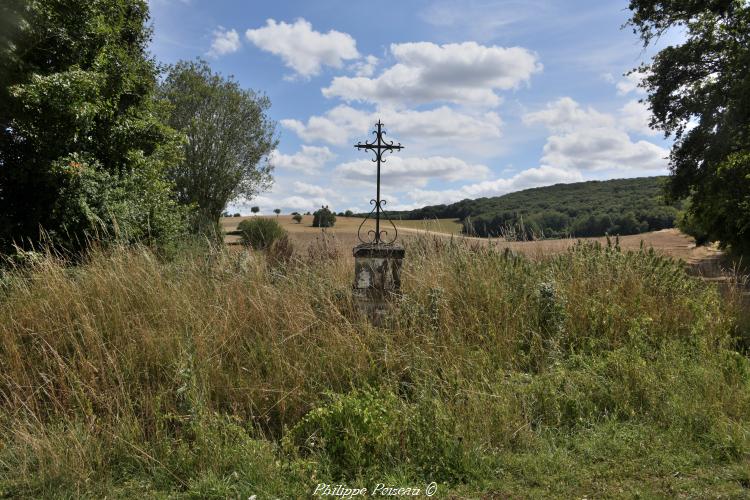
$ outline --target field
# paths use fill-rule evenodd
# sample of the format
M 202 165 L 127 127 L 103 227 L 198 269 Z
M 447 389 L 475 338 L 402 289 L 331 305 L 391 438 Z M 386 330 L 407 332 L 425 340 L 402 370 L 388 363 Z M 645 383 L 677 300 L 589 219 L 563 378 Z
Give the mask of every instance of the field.
M 434 480 L 438 498 L 747 497 L 750 490 L 750 332 L 740 308 L 739 290 L 730 286 L 722 296 L 715 285 L 686 275 L 682 265 L 649 250 L 629 252 L 613 247 L 576 244 L 531 258 L 448 236 L 418 234 L 407 237 L 402 296 L 395 304 L 389 328 L 373 328 L 352 304 L 352 254 L 310 254 L 283 262 L 259 252 L 189 246 L 167 259 L 146 248 L 95 249 L 85 262 L 72 268 L 50 254 L 0 276 L 0 497 L 307 498 L 320 483 L 374 488 L 377 483 L 423 488 Z
M 564 251 L 579 241 L 594 241 L 606 245 L 607 237 L 587 238 L 568 238 L 521 242 L 509 242 L 497 239 L 473 238 L 460 235 L 460 225 L 456 219 L 437 219 L 424 221 L 406 220 L 394 220 L 399 232 L 399 239 L 407 241 L 416 237 L 427 234 L 445 238 L 455 238 L 474 243 L 493 246 L 501 249 L 506 248 L 531 256 L 543 256 Z M 674 228 L 640 234 L 619 237 L 620 248 L 638 251 L 642 243 L 645 248 L 651 248 L 663 255 L 681 259 L 691 264 L 699 265 L 704 262 L 712 262 L 721 254 L 711 247 L 696 247 L 692 238 Z M 291 216 L 281 215 L 277 219 L 284 229 L 288 231 L 299 251 L 303 251 L 321 237 L 321 229 L 312 227 L 312 216 L 305 216 L 301 224 L 292 221 Z M 357 230 L 363 219 L 350 217 L 337 217 L 336 225 L 326 230 L 343 252 L 347 252 L 358 243 Z M 221 226 L 226 231 L 233 231 L 239 222 L 247 217 L 230 217 L 221 219 Z M 224 240 L 229 243 L 238 242 L 240 236 L 230 235 Z M 375 226 L 368 221 L 363 229 L 371 229 Z M 388 224 L 384 222 L 383 227 L 390 229 Z

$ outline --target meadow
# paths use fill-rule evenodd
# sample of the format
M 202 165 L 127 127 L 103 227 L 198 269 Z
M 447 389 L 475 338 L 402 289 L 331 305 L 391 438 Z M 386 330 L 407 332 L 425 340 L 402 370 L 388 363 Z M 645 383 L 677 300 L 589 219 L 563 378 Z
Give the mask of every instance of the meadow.
M 377 484 L 422 487 L 435 480 L 438 497 L 746 497 L 750 492 L 750 332 L 740 308 L 740 288 L 730 287 L 722 293 L 712 284 L 686 275 L 683 264 L 649 249 L 631 251 L 596 243 L 575 243 L 559 252 L 529 256 L 472 241 L 428 235 L 408 237 L 402 289 L 389 328 L 373 328 L 351 303 L 352 257 L 311 243 L 308 251 L 292 258 L 231 247 L 187 247 L 167 258 L 144 247 L 94 249 L 80 265 L 70 266 L 56 255 L 32 256 L 0 276 L 0 497 L 39 497 L 302 498 L 311 496 L 319 482 L 372 488 Z

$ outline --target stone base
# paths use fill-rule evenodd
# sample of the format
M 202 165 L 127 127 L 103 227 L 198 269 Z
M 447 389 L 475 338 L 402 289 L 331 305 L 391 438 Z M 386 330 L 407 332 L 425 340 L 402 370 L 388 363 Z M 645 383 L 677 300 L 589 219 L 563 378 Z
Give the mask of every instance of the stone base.
M 353 296 L 360 309 L 370 320 L 374 326 L 385 326 L 390 310 L 390 301 L 397 296 L 400 289 L 400 272 L 405 250 L 400 245 L 386 245 L 364 244 L 353 248 L 353 254 L 355 258 L 355 277 L 353 289 Z

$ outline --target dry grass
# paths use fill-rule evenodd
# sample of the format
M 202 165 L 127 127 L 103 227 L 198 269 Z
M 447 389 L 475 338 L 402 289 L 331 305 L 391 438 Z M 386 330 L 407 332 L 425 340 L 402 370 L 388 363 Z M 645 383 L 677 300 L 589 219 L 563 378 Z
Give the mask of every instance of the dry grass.
M 441 482 L 441 491 L 465 495 L 606 496 L 619 487 L 624 494 L 743 494 L 750 449 L 750 362 L 736 351 L 739 328 L 731 306 L 712 286 L 686 276 L 681 267 L 650 252 L 629 253 L 581 245 L 535 261 L 489 247 L 437 237 L 408 239 L 403 298 L 398 302 L 390 330 L 372 328 L 351 303 L 352 258 L 327 251 L 275 268 L 259 253 L 220 250 L 186 252 L 174 261 L 162 262 L 145 248 L 94 252 L 87 263 L 71 268 L 49 256 L 29 267 L 3 274 L 0 316 L 0 494 L 15 496 L 184 494 L 190 496 L 307 496 L 318 481 L 366 484 L 371 481 Z
M 401 241 L 407 241 L 426 235 L 448 238 L 458 238 L 467 242 L 493 246 L 499 249 L 507 248 L 531 257 L 540 258 L 565 251 L 580 241 L 607 244 L 607 237 L 558 239 L 518 242 L 509 242 L 498 239 L 474 238 L 460 236 L 460 224 L 450 219 L 437 219 L 433 221 L 395 221 Z M 617 238 L 618 245 L 625 250 L 653 249 L 661 255 L 677 258 L 698 266 L 702 263 L 719 257 L 722 253 L 711 247 L 696 247 L 693 238 L 674 228 L 640 234 L 624 236 Z M 299 249 L 303 249 L 318 239 L 322 233 L 322 229 L 312 227 L 312 216 L 305 216 L 301 224 L 294 222 L 291 217 L 282 215 L 275 219 L 289 232 L 292 240 Z M 363 219 L 359 218 L 337 217 L 337 222 L 334 228 L 329 228 L 325 230 L 329 237 L 333 237 L 342 252 L 348 252 L 357 242 L 357 230 Z M 221 226 L 226 231 L 234 231 L 239 222 L 249 217 L 230 217 L 221 219 Z M 225 239 L 229 243 L 238 241 L 240 237 L 230 235 Z M 363 229 L 368 230 L 374 228 L 374 224 L 367 222 Z M 615 236 L 610 240 L 615 243 Z

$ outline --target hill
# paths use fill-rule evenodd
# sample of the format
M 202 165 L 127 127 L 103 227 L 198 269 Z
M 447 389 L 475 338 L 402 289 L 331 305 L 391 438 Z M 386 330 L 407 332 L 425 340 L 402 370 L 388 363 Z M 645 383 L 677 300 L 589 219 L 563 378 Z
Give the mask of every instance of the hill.
M 663 193 L 666 176 L 658 176 L 604 181 L 591 181 L 529 189 L 491 198 L 467 199 L 453 204 L 429 206 L 410 211 L 392 211 L 387 214 L 393 218 L 406 220 L 455 218 L 461 220 L 464 233 L 480 236 L 503 236 L 510 239 L 524 239 L 601 236 L 608 234 L 628 235 L 674 227 L 676 217 L 680 206 L 666 204 Z

